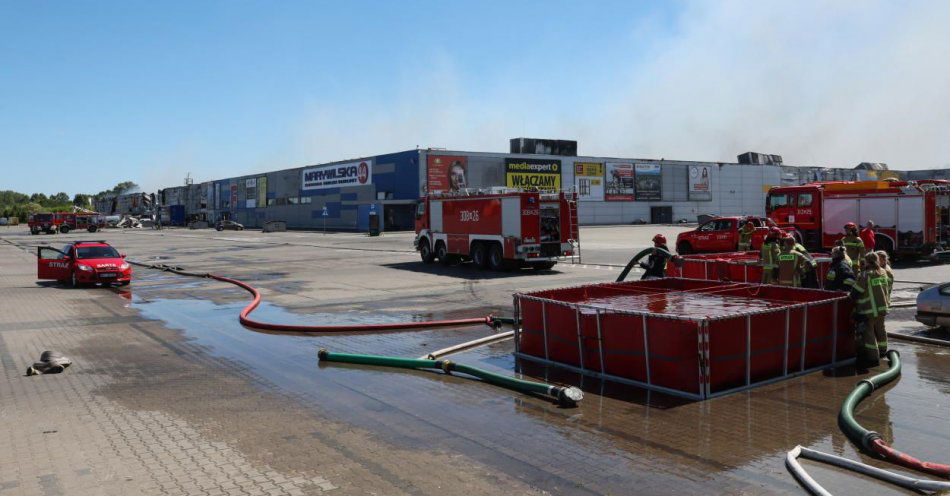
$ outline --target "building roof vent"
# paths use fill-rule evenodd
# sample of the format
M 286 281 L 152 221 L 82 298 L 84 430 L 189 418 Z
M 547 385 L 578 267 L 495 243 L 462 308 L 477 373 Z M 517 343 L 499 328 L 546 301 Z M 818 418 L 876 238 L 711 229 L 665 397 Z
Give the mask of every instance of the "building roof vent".
M 571 156 L 577 156 L 577 142 L 572 140 L 537 139 L 531 138 L 514 138 L 510 140 L 510 153 L 515 154 L 531 154 L 548 155 Z
M 781 155 L 770 154 L 766 154 L 755 152 L 746 152 L 737 156 L 738 163 L 741 164 L 764 165 L 783 165 L 783 160 Z

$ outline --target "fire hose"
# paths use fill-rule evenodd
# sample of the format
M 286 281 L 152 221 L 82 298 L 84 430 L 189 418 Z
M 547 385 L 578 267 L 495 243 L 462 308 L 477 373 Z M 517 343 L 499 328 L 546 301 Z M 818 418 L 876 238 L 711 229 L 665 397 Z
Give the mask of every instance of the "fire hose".
M 888 370 L 882 373 L 861 381 L 843 401 L 839 414 L 839 426 L 850 440 L 864 450 L 887 461 L 920 471 L 950 478 L 950 466 L 919 460 L 889 446 L 878 433 L 869 430 L 860 425 L 854 417 L 854 410 L 859 403 L 868 397 L 876 390 L 891 382 L 900 375 L 901 367 L 899 353 L 893 349 L 887 352 L 887 358 L 890 364 Z M 801 446 L 797 446 L 786 455 L 786 466 L 795 478 L 812 493 L 823 496 L 830 496 L 830 493 L 809 476 L 797 461 L 799 457 L 807 458 L 858 472 L 898 486 L 920 491 L 943 491 L 950 490 L 950 482 L 912 478 L 837 456 L 812 450 Z
M 629 273 L 641 259 L 656 250 L 665 254 L 673 260 L 674 255 L 665 249 L 657 247 L 650 247 L 652 248 L 647 248 L 636 254 L 626 265 L 618 277 L 615 282 L 623 282 Z
M 488 383 L 525 393 L 543 395 L 555 399 L 563 406 L 575 406 L 577 402 L 583 399 L 583 392 L 578 388 L 571 386 L 563 387 L 509 377 L 447 360 L 414 359 L 410 358 L 359 354 L 332 353 L 324 349 L 320 349 L 317 354 L 321 362 L 336 362 L 413 369 L 434 369 L 441 370 L 446 374 L 457 372 L 476 377 Z
M 210 273 L 200 273 L 185 271 L 183 268 L 164 264 L 150 264 L 128 261 L 135 265 L 147 268 L 166 271 L 185 276 L 213 279 L 235 285 L 247 291 L 253 296 L 253 300 L 240 313 L 239 320 L 242 325 L 253 329 L 284 332 L 310 333 L 323 332 L 353 332 L 416 329 L 458 326 L 480 324 L 496 327 L 509 320 L 489 315 L 485 317 L 459 319 L 405 322 L 355 325 L 291 325 L 262 322 L 251 319 L 249 315 L 257 308 L 261 301 L 261 295 L 257 289 L 242 281 Z

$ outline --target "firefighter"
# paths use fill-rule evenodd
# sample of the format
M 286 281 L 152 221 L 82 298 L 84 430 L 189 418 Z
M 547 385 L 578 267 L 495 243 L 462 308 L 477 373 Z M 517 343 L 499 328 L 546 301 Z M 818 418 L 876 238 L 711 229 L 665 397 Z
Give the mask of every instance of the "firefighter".
M 889 301 L 892 290 L 894 281 L 894 275 L 893 271 L 889 262 L 889 257 L 886 251 L 880 250 L 875 253 L 877 254 L 880 267 L 886 272 L 888 279 L 888 297 Z
M 843 246 L 837 246 L 832 249 L 831 254 L 832 258 L 826 278 L 825 282 L 824 289 L 834 291 L 846 291 L 850 292 L 855 282 L 855 275 L 853 271 L 851 261 L 847 258 L 846 251 Z
M 646 262 L 641 262 L 640 265 L 645 271 L 641 279 L 656 279 L 664 277 L 669 257 L 669 250 L 667 247 L 667 241 L 664 235 L 660 234 L 656 234 L 653 238 L 654 247 Z
M 746 220 L 739 232 L 738 250 L 743 252 L 751 250 L 752 235 L 754 231 L 754 227 L 752 223 L 754 218 L 750 216 Z
M 775 272 L 777 260 L 780 250 L 777 243 L 782 231 L 776 227 L 772 227 L 769 231 L 764 240 L 760 250 L 760 258 L 762 266 L 762 284 L 775 284 Z
M 807 288 L 818 289 L 819 287 L 817 271 L 817 262 L 804 246 L 796 240 L 792 249 L 803 256 L 806 262 L 804 268 L 801 281 L 801 287 Z
M 801 287 L 801 276 L 809 262 L 802 254 L 795 250 L 795 240 L 790 236 L 781 238 L 781 247 L 780 252 L 777 258 L 777 283 L 782 286 Z
M 881 357 L 885 356 L 887 349 L 887 339 L 884 322 L 889 306 L 887 273 L 879 266 L 877 253 L 870 253 L 865 256 L 864 260 L 865 270 L 860 273 L 852 289 L 851 297 L 856 300 L 855 319 L 857 323 L 856 344 L 857 361 L 856 366 L 858 370 L 865 370 L 879 365 Z
M 866 249 L 864 244 L 859 236 L 857 227 L 855 223 L 851 222 L 844 226 L 845 230 L 845 235 L 842 242 L 847 252 L 848 257 L 852 260 L 853 270 L 857 273 L 862 268 L 866 254 Z

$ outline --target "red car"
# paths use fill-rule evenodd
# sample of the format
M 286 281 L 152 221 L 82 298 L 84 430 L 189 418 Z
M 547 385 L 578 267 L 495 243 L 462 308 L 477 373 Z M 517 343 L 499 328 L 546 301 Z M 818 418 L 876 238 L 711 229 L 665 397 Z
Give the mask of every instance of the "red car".
M 677 238 L 676 249 L 679 254 L 722 252 L 733 252 L 738 251 L 739 231 L 743 224 L 747 222 L 747 217 L 716 217 L 702 224 L 694 230 L 680 233 Z M 769 226 L 774 225 L 769 219 L 755 216 L 751 221 L 754 228 L 751 240 L 751 250 L 758 250 L 768 231 Z M 790 232 L 795 230 L 789 228 L 782 229 Z
M 68 283 L 74 287 L 98 283 L 106 285 L 114 284 L 127 285 L 131 282 L 132 274 L 131 265 L 125 261 L 125 255 L 119 253 L 105 241 L 76 241 L 59 250 L 51 247 L 38 247 L 38 279 L 50 279 Z

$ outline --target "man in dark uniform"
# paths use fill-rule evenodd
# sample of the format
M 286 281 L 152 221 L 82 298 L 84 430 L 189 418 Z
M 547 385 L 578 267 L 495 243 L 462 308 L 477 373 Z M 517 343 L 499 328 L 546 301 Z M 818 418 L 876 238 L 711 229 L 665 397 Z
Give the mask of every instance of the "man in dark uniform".
M 653 279 L 665 277 L 666 266 L 669 258 L 669 251 L 666 238 L 662 234 L 658 234 L 653 237 L 654 247 L 646 262 L 641 262 L 640 265 L 645 271 L 641 279 Z
M 855 282 L 855 277 L 850 260 L 846 257 L 846 249 L 842 246 L 837 246 L 831 250 L 832 259 L 826 277 L 824 289 L 834 291 L 848 291 L 850 292 Z

